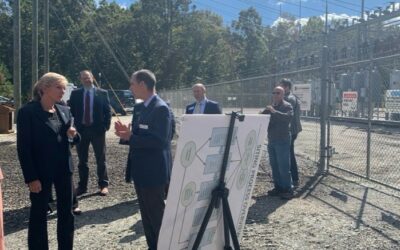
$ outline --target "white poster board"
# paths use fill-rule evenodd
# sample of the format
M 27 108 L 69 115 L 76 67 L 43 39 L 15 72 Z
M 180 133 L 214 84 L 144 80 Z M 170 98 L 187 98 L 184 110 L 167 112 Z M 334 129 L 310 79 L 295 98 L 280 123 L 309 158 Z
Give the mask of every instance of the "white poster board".
M 211 193 L 218 183 L 230 117 L 229 115 L 184 115 L 182 120 L 167 201 L 158 242 L 158 249 L 164 250 L 191 249 L 196 237 L 211 199 Z M 225 179 L 229 194 L 228 199 L 236 231 L 240 241 L 250 203 L 251 194 L 255 183 L 263 145 L 266 138 L 270 115 L 245 115 L 244 121 L 236 120 Z M 222 211 L 222 206 L 215 210 L 212 214 L 204 234 L 199 248 L 205 250 L 223 249 L 224 244 Z
M 342 94 L 342 111 L 345 112 L 352 112 L 357 111 L 358 92 L 354 91 L 344 91 Z
M 385 104 L 386 112 L 395 113 L 400 113 L 400 89 L 396 89 L 398 90 L 386 90 L 385 100 Z
M 311 109 L 311 84 L 294 84 L 292 90 L 294 95 L 296 95 L 300 100 L 300 107 L 302 111 L 310 111 Z

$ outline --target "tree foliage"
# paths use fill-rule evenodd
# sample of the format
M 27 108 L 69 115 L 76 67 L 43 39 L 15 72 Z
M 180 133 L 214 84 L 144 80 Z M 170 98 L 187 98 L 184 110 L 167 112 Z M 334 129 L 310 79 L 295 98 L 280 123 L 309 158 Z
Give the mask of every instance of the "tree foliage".
M 158 88 L 166 89 L 190 86 L 199 80 L 207 84 L 270 73 L 274 71 L 275 51 L 283 42 L 296 39 L 294 17 L 286 16 L 287 22 L 280 22 L 277 26 L 271 27 L 263 25 L 261 17 L 253 7 L 242 11 L 230 27 L 224 25 L 222 17 L 209 11 L 198 10 L 190 0 L 137 0 L 127 8 L 110 1 L 80 0 L 50 0 L 50 49 L 50 70 L 63 74 L 72 82 L 78 83 L 79 72 L 84 69 L 92 70 L 97 80 L 105 88 L 126 89 L 128 85 L 128 77 L 134 71 L 145 67 L 154 71 L 158 79 Z M 12 82 L 12 71 L 13 67 L 12 54 L 13 35 L 12 22 L 12 0 L 0 1 L 0 65 L 4 81 Z M 32 11 L 31 0 L 21 0 L 22 92 L 27 97 L 32 85 L 31 76 Z M 43 1 L 39 1 L 39 75 L 43 74 L 43 8 Z M 310 20 L 310 24 L 303 28 L 303 32 L 312 33 L 320 29 L 321 23 L 316 19 Z

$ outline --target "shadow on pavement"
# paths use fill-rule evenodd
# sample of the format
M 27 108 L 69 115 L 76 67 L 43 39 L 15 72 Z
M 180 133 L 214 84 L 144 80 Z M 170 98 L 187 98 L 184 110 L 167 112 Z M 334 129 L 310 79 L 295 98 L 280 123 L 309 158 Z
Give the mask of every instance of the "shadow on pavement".
M 86 225 L 101 224 L 106 224 L 119 219 L 128 217 L 138 212 L 139 208 L 137 200 L 133 200 L 116 204 L 111 206 L 98 209 L 85 211 L 80 215 L 75 217 L 75 228 L 76 230 Z M 20 209 L 5 211 L 3 216 L 4 218 L 4 234 L 6 235 L 14 233 L 28 228 L 29 212 L 30 207 L 25 207 Z M 48 217 L 48 221 L 50 221 L 57 218 L 56 212 Z

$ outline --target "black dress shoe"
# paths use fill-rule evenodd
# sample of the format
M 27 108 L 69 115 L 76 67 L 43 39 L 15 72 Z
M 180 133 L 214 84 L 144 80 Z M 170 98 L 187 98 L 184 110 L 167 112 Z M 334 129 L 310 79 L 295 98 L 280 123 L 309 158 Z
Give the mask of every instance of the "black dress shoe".
M 83 189 L 78 187 L 79 188 L 76 188 L 75 192 L 76 196 L 79 196 L 85 193 L 87 193 L 87 189 Z

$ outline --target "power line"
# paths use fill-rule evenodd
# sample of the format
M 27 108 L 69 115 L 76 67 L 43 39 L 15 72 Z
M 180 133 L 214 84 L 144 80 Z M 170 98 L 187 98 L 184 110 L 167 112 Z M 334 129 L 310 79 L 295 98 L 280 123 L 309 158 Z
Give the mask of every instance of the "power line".
M 321 10 L 310 7 L 307 7 L 302 5 L 302 8 L 310 10 L 317 13 L 323 13 L 324 11 L 325 10 Z M 292 6 L 300 7 L 300 5 L 289 1 L 287 0 L 280 0 L 280 1 L 289 5 L 294 5 Z
M 105 38 L 96 24 L 93 20 L 90 15 L 88 15 L 89 19 L 89 20 L 92 24 L 97 34 L 98 34 L 104 45 L 113 58 L 117 64 L 119 68 L 123 74 L 127 81 L 129 81 L 129 76 L 126 70 L 122 65 L 120 61 L 116 56 L 114 52 L 111 48 L 108 42 Z M 83 7 L 82 3 L 79 2 L 81 1 L 78 1 L 81 5 Z
M 66 34 L 71 42 L 73 47 L 76 51 L 82 62 L 85 66 L 85 67 L 89 69 L 88 62 L 83 58 L 82 54 L 76 45 L 74 41 L 68 31 L 64 24 L 64 23 L 57 13 L 56 10 L 56 8 L 54 6 L 50 5 L 50 8 L 53 12 L 59 22 L 64 30 Z M 102 67 L 98 64 L 97 60 L 95 60 L 95 64 L 102 70 Z M 104 76 L 108 82 L 108 80 L 106 74 Z M 74 22 L 71 16 L 71 21 Z M 74 25 L 75 27 L 75 24 Z
M 361 5 L 359 4 L 352 3 L 346 2 L 342 0 L 333 0 L 344 4 L 346 4 L 352 6 L 361 8 Z
M 328 1 L 328 4 L 333 5 L 347 10 L 357 13 L 361 12 L 359 11 L 361 10 L 356 10 L 356 9 L 341 5 L 342 4 L 335 3 L 331 1 Z M 326 1 L 324 0 L 320 0 L 324 2 Z
M 266 11 L 271 11 L 279 15 L 280 14 L 280 10 L 278 9 L 273 8 L 265 5 L 260 4 L 256 2 L 256 3 L 253 4 L 256 5 L 263 9 L 268 10 Z M 246 1 L 242 0 L 237 0 L 244 3 L 246 3 Z
M 220 5 L 228 7 L 239 11 L 239 12 L 243 10 L 243 9 L 238 8 L 234 6 L 224 3 L 218 2 L 214 0 L 210 0 Z M 261 13 L 257 12 L 262 18 L 274 21 L 277 20 L 270 17 L 266 16 Z M 209 5 L 199 2 L 197 2 L 198 4 L 212 8 L 210 9 L 212 10 L 216 8 Z M 231 12 L 229 13 L 233 14 L 228 16 L 230 17 L 233 19 L 235 19 L 231 17 L 237 17 L 239 16 L 239 13 L 235 13 Z M 218 10 L 218 12 L 222 12 L 221 10 Z M 248 6 L 251 7 L 253 6 Z M 215 11 L 216 12 L 217 14 L 217 11 Z
M 90 7 L 87 2 L 85 5 L 87 6 L 83 6 L 84 2 L 83 4 L 81 1 L 78 1 L 78 2 L 86 12 L 89 12 L 88 16 L 90 20 L 95 27 L 96 28 L 98 29 L 100 33 L 99 35 L 100 37 L 105 36 L 103 35 L 108 33 L 103 31 L 98 27 L 101 27 L 96 20 L 96 18 L 92 18 L 92 16 L 96 16 L 97 13 L 94 13 L 93 10 L 90 10 Z M 111 34 L 107 37 L 106 43 L 107 41 L 107 40 L 111 43 L 113 50 L 111 51 L 116 51 L 116 52 L 120 58 L 122 58 L 125 65 L 123 66 L 128 67 L 128 68 L 132 66 L 128 63 L 127 62 L 126 54 L 122 53 L 119 48 L 119 47 L 116 42 L 112 37 Z

